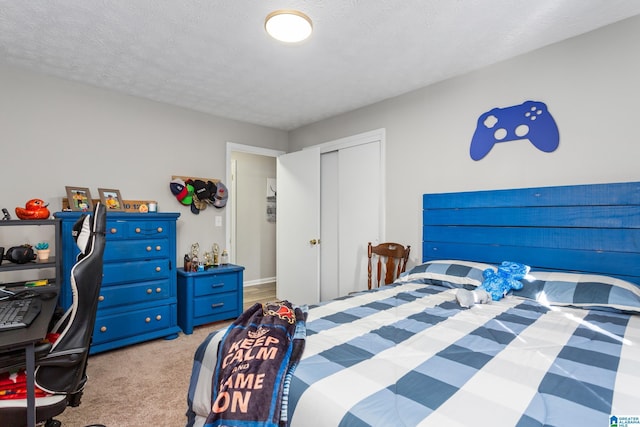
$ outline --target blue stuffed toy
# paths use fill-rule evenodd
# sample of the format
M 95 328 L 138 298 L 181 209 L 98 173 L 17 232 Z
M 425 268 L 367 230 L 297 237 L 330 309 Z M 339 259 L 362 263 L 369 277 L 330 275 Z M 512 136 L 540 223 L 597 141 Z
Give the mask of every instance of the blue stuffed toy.
M 476 289 L 472 291 L 462 289 L 458 290 L 456 296 L 459 303 L 462 307 L 470 307 L 477 303 L 488 303 L 490 299 L 496 301 L 502 299 L 507 293 L 513 289 L 517 290 L 522 289 L 523 285 L 520 281 L 528 274 L 530 267 L 526 265 L 514 262 L 504 261 L 498 267 L 497 271 L 493 269 L 487 269 L 483 271 L 484 282 Z

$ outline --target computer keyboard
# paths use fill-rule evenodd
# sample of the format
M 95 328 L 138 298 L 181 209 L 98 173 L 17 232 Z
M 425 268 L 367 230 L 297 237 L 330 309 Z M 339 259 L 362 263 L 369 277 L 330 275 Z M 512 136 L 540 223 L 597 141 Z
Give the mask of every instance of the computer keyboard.
M 4 300 L 0 301 L 0 331 L 25 327 L 29 326 L 41 311 L 41 302 L 39 298 L 30 298 L 26 299 L 22 299 Z

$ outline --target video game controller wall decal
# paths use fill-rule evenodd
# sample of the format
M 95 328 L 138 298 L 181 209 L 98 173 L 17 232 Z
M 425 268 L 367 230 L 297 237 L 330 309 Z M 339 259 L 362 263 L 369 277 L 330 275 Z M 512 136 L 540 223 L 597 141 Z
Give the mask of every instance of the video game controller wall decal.
M 503 108 L 495 108 L 482 114 L 478 119 L 477 126 L 470 145 L 470 155 L 473 160 L 479 160 L 485 157 L 496 143 L 527 139 L 538 149 L 545 152 L 552 152 L 559 146 L 559 131 L 554 119 L 543 102 L 529 100 L 521 104 Z

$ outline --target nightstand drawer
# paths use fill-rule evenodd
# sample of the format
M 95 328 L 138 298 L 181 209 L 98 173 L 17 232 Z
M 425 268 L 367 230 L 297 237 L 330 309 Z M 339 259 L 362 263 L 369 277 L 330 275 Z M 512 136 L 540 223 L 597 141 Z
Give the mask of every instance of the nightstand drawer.
M 224 312 L 231 311 L 237 312 L 238 308 L 238 297 L 237 292 L 218 294 L 197 298 L 194 302 L 194 316 L 195 318 L 212 315 Z
M 234 273 L 230 273 L 226 274 L 222 273 L 223 274 L 216 274 L 199 277 L 194 277 L 194 295 L 195 297 L 238 290 L 238 275 Z

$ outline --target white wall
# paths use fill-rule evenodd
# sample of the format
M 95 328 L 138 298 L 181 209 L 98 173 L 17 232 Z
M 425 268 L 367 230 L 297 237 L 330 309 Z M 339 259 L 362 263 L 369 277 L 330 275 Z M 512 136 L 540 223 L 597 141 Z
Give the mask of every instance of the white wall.
M 462 76 L 457 77 L 380 103 L 297 129 L 289 133 L 289 151 L 379 128 L 386 128 L 387 193 L 386 239 L 412 245 L 412 264 L 421 260 L 421 197 L 422 193 L 555 185 L 633 181 L 640 180 L 638 130 L 640 115 L 640 49 L 636 46 L 640 36 L 640 16 L 601 29 Z M 560 133 L 560 147 L 553 153 L 542 153 L 526 140 L 499 144 L 481 161 L 473 161 L 469 155 L 469 147 L 478 116 L 489 109 L 519 104 L 529 99 L 545 102 L 558 125 Z
M 29 198 L 41 198 L 49 202 L 52 213 L 59 210 L 65 193 L 65 185 L 88 187 L 94 198 L 98 198 L 97 188 L 118 188 L 124 199 L 156 199 L 161 211 L 179 212 L 177 261 L 182 265 L 182 255 L 188 252 L 192 242 L 199 242 L 202 248 L 210 248 L 215 241 L 223 247 L 225 227 L 214 227 L 214 215 L 226 215 L 226 209 L 218 210 L 212 207 L 195 216 L 188 208 L 179 204 L 169 190 L 171 175 L 199 176 L 224 179 L 226 171 L 226 141 L 281 150 L 286 150 L 287 132 L 220 118 L 188 110 L 0 65 L 0 177 L 2 184 L 0 207 L 5 207 L 13 214 L 15 206 L 23 206 Z

